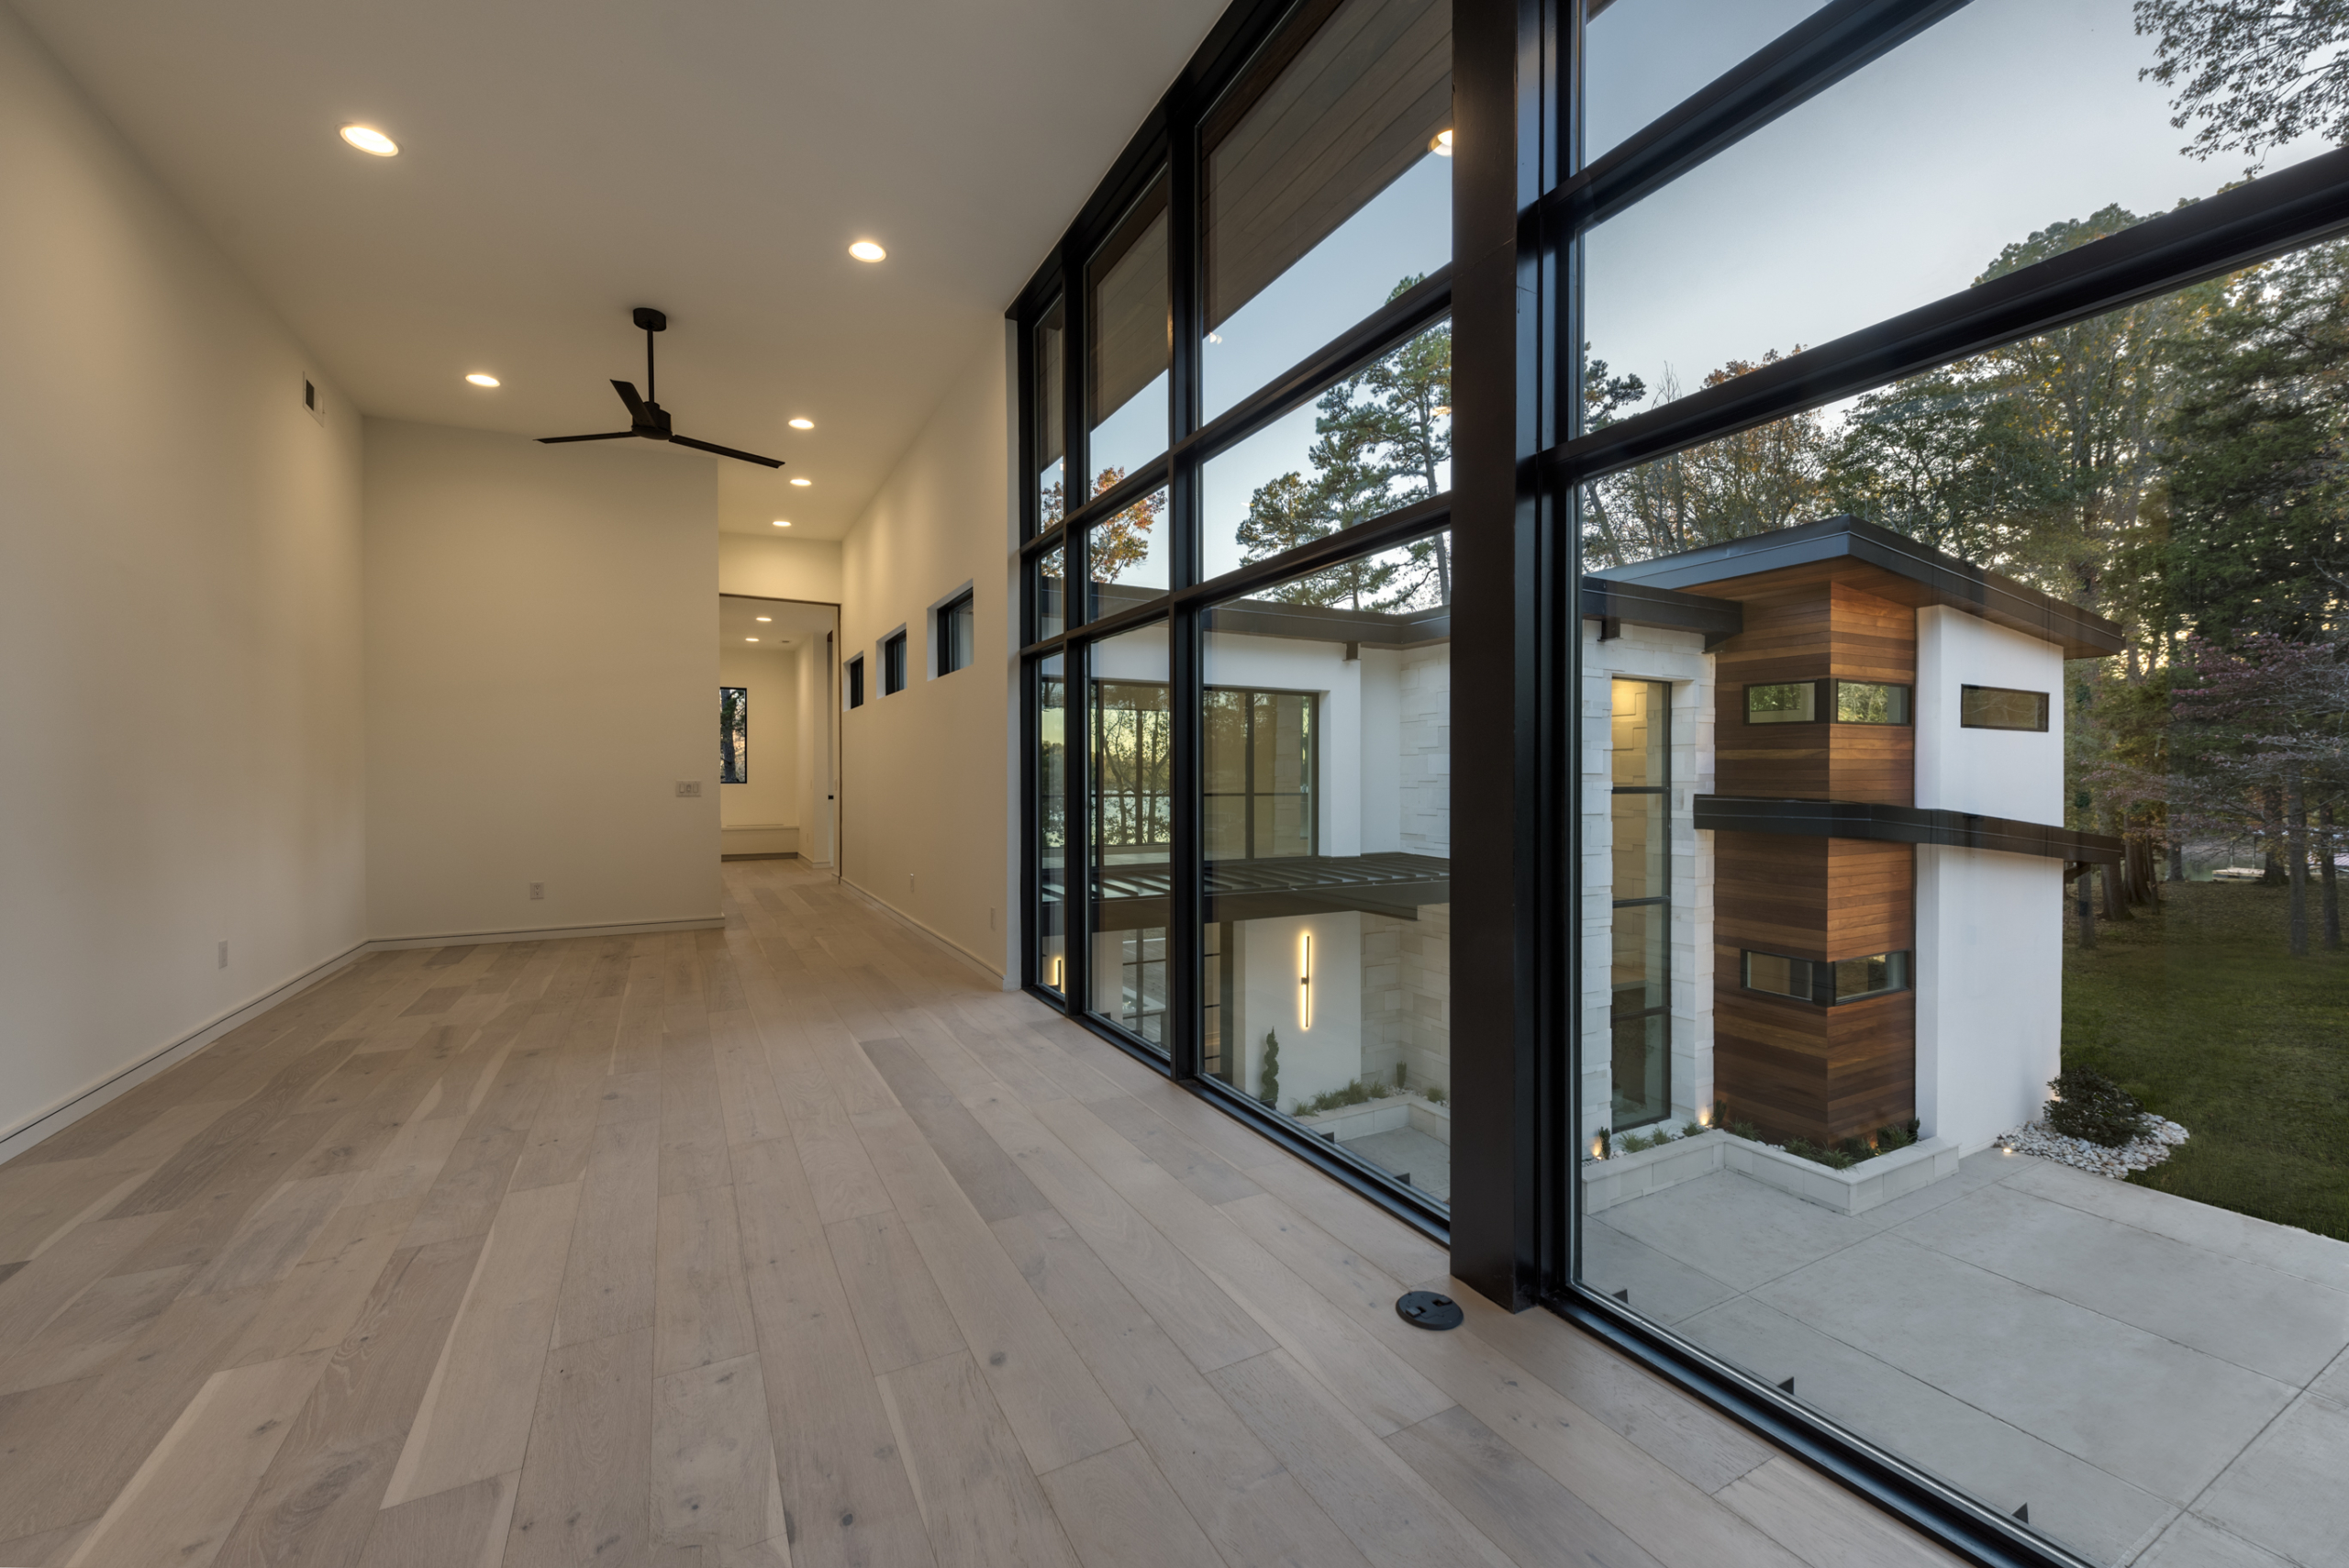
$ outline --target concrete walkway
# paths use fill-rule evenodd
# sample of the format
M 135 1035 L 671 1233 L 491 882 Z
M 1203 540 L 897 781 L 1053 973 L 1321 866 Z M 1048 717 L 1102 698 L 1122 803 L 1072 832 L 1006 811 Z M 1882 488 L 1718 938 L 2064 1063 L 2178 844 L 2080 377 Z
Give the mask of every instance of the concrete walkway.
M 1994 1149 L 1965 1160 L 1957 1175 L 1859 1217 L 1835 1213 L 1724 1171 L 1609 1208 L 1587 1225 L 1585 1266 L 1587 1280 L 1774 1384 L 1792 1376 L 1798 1398 L 2005 1510 L 2028 1505 L 2030 1523 L 2085 1555 L 2113 1564 L 2340 1567 L 2349 1555 L 2349 1244 Z

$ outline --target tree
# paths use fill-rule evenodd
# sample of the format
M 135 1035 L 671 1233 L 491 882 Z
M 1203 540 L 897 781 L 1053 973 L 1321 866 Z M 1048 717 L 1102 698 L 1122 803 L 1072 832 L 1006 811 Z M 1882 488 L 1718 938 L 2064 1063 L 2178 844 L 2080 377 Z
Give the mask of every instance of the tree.
M 1148 556 L 1151 534 L 1166 504 L 1163 489 L 1141 499 L 1092 526 L 1088 533 L 1088 560 L 1091 575 L 1097 583 L 1113 583 Z M 1125 469 L 1113 467 L 1103 470 L 1092 491 L 1096 497 L 1107 493 L 1125 478 Z
M 2158 62 L 2140 74 L 2175 89 L 2172 125 L 2179 129 L 2202 121 L 2191 142 L 2182 151 L 2201 159 L 2232 149 L 2254 157 L 2312 131 L 2340 144 L 2349 139 L 2349 0 L 2135 0 L 2133 23 L 2138 35 L 2157 37 Z

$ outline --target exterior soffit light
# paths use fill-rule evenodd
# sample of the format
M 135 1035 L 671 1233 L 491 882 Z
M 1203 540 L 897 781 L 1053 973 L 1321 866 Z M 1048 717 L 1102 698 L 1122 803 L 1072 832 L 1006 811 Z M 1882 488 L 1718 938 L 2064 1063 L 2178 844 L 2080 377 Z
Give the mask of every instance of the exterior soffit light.
M 392 139 L 372 127 L 351 124 L 340 128 L 340 135 L 348 144 L 364 152 L 380 157 L 393 157 L 400 151 L 399 147 Z
M 850 244 L 849 253 L 857 260 L 867 262 L 878 262 L 885 259 L 886 251 L 879 243 L 869 239 L 862 239 Z
M 1452 157 L 1453 150 L 1453 131 L 1447 128 L 1440 132 L 1430 141 L 1429 150 L 1436 155 L 1442 157 Z

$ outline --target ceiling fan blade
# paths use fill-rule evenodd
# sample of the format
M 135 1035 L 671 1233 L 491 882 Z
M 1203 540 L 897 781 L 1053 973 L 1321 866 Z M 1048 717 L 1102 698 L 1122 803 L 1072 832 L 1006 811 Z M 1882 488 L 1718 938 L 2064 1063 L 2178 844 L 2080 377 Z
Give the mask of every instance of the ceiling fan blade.
M 672 443 L 779 470 L 784 462 L 681 436 L 672 435 Z
M 632 418 L 641 421 L 645 414 L 645 403 L 639 395 L 632 384 L 613 379 L 611 384 L 630 412 Z
M 633 437 L 636 433 L 633 429 L 618 431 L 551 438 L 539 438 L 538 440 L 544 444 L 601 440 Z

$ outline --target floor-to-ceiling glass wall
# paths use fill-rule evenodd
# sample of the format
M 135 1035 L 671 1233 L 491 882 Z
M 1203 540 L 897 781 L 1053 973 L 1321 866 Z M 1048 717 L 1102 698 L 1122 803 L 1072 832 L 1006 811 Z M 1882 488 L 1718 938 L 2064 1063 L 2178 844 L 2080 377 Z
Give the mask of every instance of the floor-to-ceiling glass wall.
M 2349 1026 L 2335 895 L 2349 797 L 2349 540 L 2332 472 L 2349 361 L 2349 247 L 2304 243 L 2344 211 L 2339 111 L 2299 95 L 2331 72 L 2349 29 L 2204 0 L 1973 0 L 1863 38 L 1861 6 L 1616 0 L 1586 18 L 1579 295 L 1560 349 L 1581 366 L 1581 422 L 1551 459 L 1577 523 L 1585 612 L 1572 701 L 1581 723 L 1579 1101 L 1568 1183 L 1580 1299 L 1733 1367 L 1758 1398 L 1862 1440 L 2045 1551 L 2101 1562 L 2318 1562 L 2343 1553 L 2333 1482 L 2349 1464 L 2349 1143 L 2332 1133 L 2349 1081 L 2329 1043 Z M 1814 74 L 1762 112 L 1740 61 L 1766 47 Z M 1711 115 L 1739 130 L 1609 183 L 1654 145 Z

